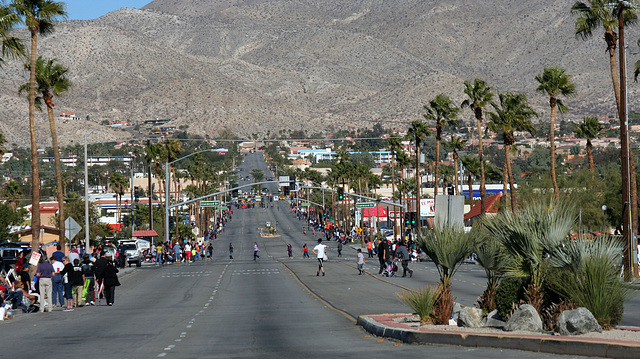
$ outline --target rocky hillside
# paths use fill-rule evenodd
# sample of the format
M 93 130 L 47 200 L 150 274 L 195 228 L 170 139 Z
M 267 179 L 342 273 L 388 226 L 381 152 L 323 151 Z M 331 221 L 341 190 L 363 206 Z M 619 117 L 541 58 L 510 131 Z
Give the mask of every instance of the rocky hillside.
M 71 111 L 92 122 L 115 119 L 139 122 L 150 119 L 172 119 L 175 126 L 188 125 L 191 133 L 214 136 L 224 126 L 242 135 L 285 129 L 315 131 L 367 126 L 382 120 L 385 126 L 403 128 L 423 114 L 422 106 L 439 92 L 447 93 L 457 102 L 463 101 L 463 81 L 480 77 L 498 89 L 525 92 L 546 117 L 548 100 L 536 93 L 534 76 L 549 66 L 562 66 L 575 77 L 579 95 L 565 101 L 573 112 L 563 118 L 579 118 L 587 114 L 613 115 L 614 105 L 605 44 L 600 30 L 588 42 L 574 37 L 574 17 L 569 10 L 574 1 L 536 0 L 486 0 L 480 1 L 446 0 L 156 0 L 140 10 L 122 9 L 92 21 L 59 22 L 55 33 L 40 40 L 39 52 L 47 57 L 55 57 L 70 68 L 74 89 L 56 102 L 56 111 Z M 29 78 L 19 63 L 9 63 L 0 69 L 0 129 L 12 144 L 25 145 L 28 135 L 26 99 L 17 96 L 17 88 Z M 58 132 L 62 143 L 82 143 L 82 135 L 96 125 L 83 120 L 72 123 L 60 123 Z M 630 64 L 636 61 L 637 32 L 632 28 L 628 32 Z M 40 144 L 48 145 L 48 126 L 42 114 L 38 135 Z M 104 130 L 91 135 L 92 141 L 128 135 Z M 638 85 L 630 82 L 630 109 L 634 108 Z

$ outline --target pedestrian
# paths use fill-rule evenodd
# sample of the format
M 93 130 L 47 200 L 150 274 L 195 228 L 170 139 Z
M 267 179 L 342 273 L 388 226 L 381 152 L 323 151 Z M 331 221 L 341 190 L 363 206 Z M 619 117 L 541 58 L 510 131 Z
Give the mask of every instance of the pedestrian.
M 396 256 L 400 259 L 402 260 L 403 273 L 402 277 L 406 277 L 406 273 L 409 272 L 409 276 L 412 277 L 413 271 L 414 270 L 409 269 L 408 266 L 409 262 L 411 259 L 408 252 L 406 245 L 402 240 L 397 247 L 396 250 Z
M 287 249 L 288 256 L 291 260 L 292 256 L 292 248 L 291 244 L 288 244 Z
M 302 250 L 303 254 L 303 258 L 309 258 L 308 250 L 309 250 L 307 245 L 306 242 L 303 246 Z
M 83 299 L 83 295 L 85 280 L 83 269 L 80 263 L 80 259 L 74 259 L 73 266 L 73 272 L 69 274 L 69 281 L 72 282 L 72 298 L 74 307 L 79 307 L 84 305 Z
M 65 255 L 65 254 L 62 250 L 62 248 L 60 244 L 57 244 L 56 247 L 56 251 L 52 253 L 52 256 L 55 257 L 58 262 L 62 263 L 62 259 Z
M 62 257 L 59 262 L 56 256 L 52 255 L 50 259 L 52 265 L 54 269 L 54 274 L 52 278 L 53 302 L 53 307 L 62 306 L 64 305 L 64 293 L 63 276 L 59 273 L 64 269 L 64 265 L 62 262 Z
M 208 262 L 212 261 L 213 247 L 211 242 L 210 242 L 207 248 L 207 260 Z
M 322 244 L 322 238 L 318 238 L 318 244 L 314 247 L 313 252 L 313 253 L 317 255 L 317 258 L 319 263 L 318 267 L 317 276 L 319 276 L 320 271 L 322 271 L 322 275 L 325 276 L 325 272 L 323 264 L 325 260 L 326 256 L 326 251 L 330 248 L 326 245 Z
M 59 273 L 63 276 L 64 292 L 64 296 L 66 300 L 66 308 L 62 311 L 73 311 L 73 300 L 72 291 L 73 283 L 71 278 L 71 274 L 72 274 L 74 270 L 74 266 L 69 262 L 69 258 L 65 256 L 62 261 L 64 264 L 64 269 Z
M 95 262 L 95 271 L 96 285 L 98 289 L 98 293 L 97 298 L 99 301 L 104 295 L 104 290 L 103 292 L 104 285 L 103 281 L 104 277 L 104 271 L 106 267 L 110 260 L 106 258 L 104 249 L 100 253 L 100 257 Z
M 103 277 L 104 289 L 104 293 L 108 306 L 112 306 L 114 302 L 115 298 L 115 287 L 120 285 L 119 281 L 117 276 L 118 270 L 114 265 L 111 259 L 113 258 L 108 258 L 109 260 L 104 270 Z
M 373 250 L 373 242 L 371 240 L 367 240 L 367 244 L 368 258 L 372 258 L 374 257 Z
M 364 272 L 363 267 L 365 263 L 365 260 L 364 255 L 359 247 L 357 250 L 357 267 L 359 271 L 359 275 L 362 275 Z
M 83 254 L 83 260 L 81 264 L 83 274 L 85 279 L 82 296 L 82 301 L 86 304 L 94 305 L 95 295 L 95 289 L 94 291 L 95 283 L 95 266 L 93 262 L 91 262 L 89 254 Z
M 339 240 L 338 242 L 337 249 L 338 253 L 338 257 L 342 257 L 342 251 L 343 245 L 342 240 Z
M 42 312 L 47 311 L 51 312 L 53 307 L 52 292 L 52 278 L 55 272 L 52 264 L 44 260 L 44 256 L 40 258 L 40 262 L 36 270 L 36 275 L 38 279 L 39 286 L 40 300 L 40 307 L 39 311 Z M 48 309 L 45 310 L 45 300 L 48 305 Z M 51 260 L 55 260 L 55 257 L 51 256 Z
M 258 253 L 260 250 L 258 246 L 257 242 L 254 242 L 253 250 L 254 254 L 254 260 L 256 260 L 256 258 L 260 258 L 260 255 L 259 257 Z
M 389 254 L 389 247 L 387 243 L 383 240 L 382 239 L 379 243 L 378 248 L 378 255 L 380 266 L 379 273 L 377 274 L 382 274 L 384 270 L 387 265 L 386 260 Z
M 232 244 L 230 241 L 229 246 L 229 258 L 232 259 L 233 259 L 233 251 L 234 249 Z

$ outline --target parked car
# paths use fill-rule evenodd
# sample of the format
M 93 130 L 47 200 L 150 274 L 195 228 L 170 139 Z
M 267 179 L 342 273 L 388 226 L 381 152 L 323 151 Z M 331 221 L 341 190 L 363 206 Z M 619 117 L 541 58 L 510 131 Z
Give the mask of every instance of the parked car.
M 136 267 L 140 267 L 143 260 L 142 249 L 138 240 L 127 239 L 125 240 L 120 240 L 119 244 L 124 246 L 126 259 L 127 262 L 130 267 L 135 263 Z

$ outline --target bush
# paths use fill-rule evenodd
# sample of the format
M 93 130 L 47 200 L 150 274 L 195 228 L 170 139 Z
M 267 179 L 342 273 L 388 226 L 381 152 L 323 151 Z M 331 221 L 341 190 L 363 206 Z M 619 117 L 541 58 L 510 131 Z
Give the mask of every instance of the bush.
M 514 305 L 518 305 L 520 301 L 524 299 L 525 288 L 528 283 L 526 278 L 522 277 L 503 277 L 496 291 L 495 301 L 496 309 L 498 310 L 498 314 L 502 320 L 507 321 L 510 317 L 512 313 Z
M 400 300 L 401 300 L 410 307 L 413 311 L 419 315 L 421 325 L 431 323 L 431 314 L 436 300 L 439 294 L 439 292 L 437 288 L 433 286 L 428 286 L 416 291 L 406 291 L 397 294 Z

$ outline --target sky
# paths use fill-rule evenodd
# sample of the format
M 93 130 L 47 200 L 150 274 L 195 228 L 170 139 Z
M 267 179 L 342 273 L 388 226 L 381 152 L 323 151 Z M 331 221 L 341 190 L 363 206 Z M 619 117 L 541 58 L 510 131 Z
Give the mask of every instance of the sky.
M 153 0 L 59 0 L 67 3 L 68 20 L 91 20 L 123 7 L 139 9 L 152 1 Z

